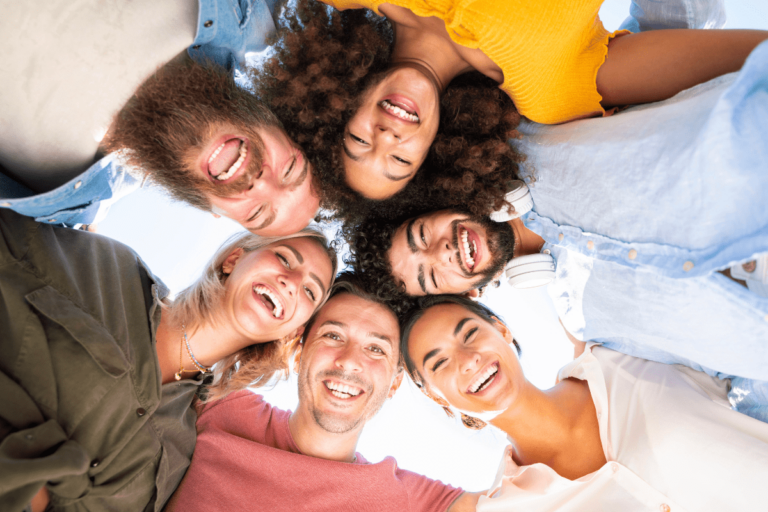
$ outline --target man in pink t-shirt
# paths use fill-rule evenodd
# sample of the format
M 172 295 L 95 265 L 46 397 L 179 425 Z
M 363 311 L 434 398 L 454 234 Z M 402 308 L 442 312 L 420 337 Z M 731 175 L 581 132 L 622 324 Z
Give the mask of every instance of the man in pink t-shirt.
M 457 512 L 474 510 L 478 496 L 399 468 L 391 456 L 376 464 L 368 463 L 355 449 L 364 425 L 398 389 L 404 375 L 400 366 L 398 321 L 393 312 L 356 284 L 354 276 L 346 275 L 339 278 L 333 288 L 330 299 L 307 325 L 303 342 L 296 356 L 299 374 L 299 403 L 295 412 L 278 410 L 250 391 L 242 391 L 199 407 L 197 444 L 190 467 L 166 509 L 170 511 L 198 512 L 251 510 L 288 511 L 412 511 Z

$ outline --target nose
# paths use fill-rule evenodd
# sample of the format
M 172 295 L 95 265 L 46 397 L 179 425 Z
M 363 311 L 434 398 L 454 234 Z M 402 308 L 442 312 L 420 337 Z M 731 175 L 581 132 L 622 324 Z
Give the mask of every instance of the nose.
M 335 362 L 336 367 L 350 373 L 358 373 L 362 372 L 362 367 L 360 358 L 362 357 L 360 350 L 356 349 L 354 344 L 347 343 L 339 349 Z
M 479 366 L 480 360 L 480 356 L 478 352 L 472 351 L 463 351 L 459 356 L 459 362 L 460 372 L 463 374 L 467 374 L 477 370 Z
M 401 134 L 392 127 L 384 124 L 381 124 L 376 126 L 376 138 L 382 143 L 395 145 L 402 142 L 402 138 Z
M 295 298 L 299 288 L 301 279 L 301 273 L 299 272 L 289 270 L 278 275 L 277 280 L 279 288 L 291 298 Z
M 451 246 L 450 242 L 447 238 L 441 240 L 437 243 L 433 244 L 429 255 L 432 264 L 441 264 L 447 266 L 452 265 L 455 258 L 455 251 Z

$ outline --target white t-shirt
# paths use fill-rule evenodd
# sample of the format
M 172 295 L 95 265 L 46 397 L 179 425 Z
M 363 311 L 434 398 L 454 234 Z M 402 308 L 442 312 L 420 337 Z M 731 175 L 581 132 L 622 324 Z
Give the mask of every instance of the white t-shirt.
M 0 21 L 0 85 L 0 163 L 11 176 L 38 192 L 47 191 L 67 181 L 83 171 L 93 162 L 98 146 L 113 117 L 148 76 L 190 46 L 196 37 L 198 0 L 49 0 L 44 2 L 4 1 Z
M 607 463 L 600 470 L 574 481 L 562 477 L 546 465 L 517 466 L 506 450 L 489 497 L 480 497 L 477 512 L 517 511 L 536 512 L 588 512 L 601 511 L 642 512 L 709 512 L 765 510 L 768 503 L 768 425 L 732 410 L 726 398 L 728 382 L 713 378 L 684 366 L 662 364 L 637 358 L 592 345 L 583 355 L 561 369 L 559 379 L 571 377 L 587 381 L 598 415 L 600 435 Z

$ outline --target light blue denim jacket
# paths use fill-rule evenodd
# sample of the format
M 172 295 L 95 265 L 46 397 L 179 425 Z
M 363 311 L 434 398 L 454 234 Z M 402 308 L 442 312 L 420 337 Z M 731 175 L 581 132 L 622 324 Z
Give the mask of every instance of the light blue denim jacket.
M 768 250 L 768 42 L 754 50 L 740 73 L 716 79 L 684 92 L 665 102 L 635 107 L 608 118 L 585 120 L 554 127 L 523 123 L 520 150 L 529 157 L 522 170 L 530 182 L 535 209 L 523 217 L 525 225 L 542 236 L 557 262 L 557 280 L 548 288 L 565 326 L 580 339 L 597 341 L 623 353 L 671 364 L 685 364 L 719 377 L 741 376 L 732 380 L 731 400 L 739 410 L 768 422 L 768 298 L 759 296 L 716 272 Z
M 0 207 L 6 207 L 42 222 L 72 227 L 99 222 L 107 214 L 109 207 L 119 199 L 139 188 L 142 183 L 123 166 L 119 154 L 109 154 L 74 179 L 49 192 L 36 195 L 30 190 L 0 172 Z M 201 63 L 212 62 L 236 73 L 245 64 L 247 55 L 264 51 L 267 37 L 276 30 L 273 15 L 275 0 L 199 0 L 198 29 L 194 42 L 188 49 L 189 56 Z

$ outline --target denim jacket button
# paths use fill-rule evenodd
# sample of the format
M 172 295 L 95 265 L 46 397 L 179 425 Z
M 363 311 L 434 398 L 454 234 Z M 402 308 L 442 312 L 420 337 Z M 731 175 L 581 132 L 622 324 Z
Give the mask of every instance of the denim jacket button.
M 204 23 L 204 27 L 206 27 L 207 28 L 212 26 L 213 25 L 213 21 L 212 20 L 208 20 Z
M 78 189 L 82 186 L 82 182 L 81 180 L 75 183 L 77 184 L 74 185 L 74 189 Z
M 562 233 L 561 232 L 558 236 L 558 240 L 561 241 L 563 241 L 564 237 L 564 234 Z
M 661 504 L 659 508 L 660 512 L 670 512 L 671 509 L 670 509 L 669 505 L 665 504 Z
M 691 261 L 686 261 L 683 266 L 683 270 L 686 272 L 687 272 L 694 268 L 694 263 Z
M 0 206 L 5 207 L 10 207 L 11 205 L 11 203 L 7 202 L 2 202 L 4 203 L 0 203 Z
M 628 257 L 631 261 L 632 260 L 636 259 L 638 253 L 637 252 L 635 249 L 631 249 L 628 253 Z
M 594 248 L 594 242 L 590 240 L 587 244 L 587 248 L 590 250 L 593 250 Z
M 52 223 L 56 221 L 56 219 L 49 219 L 49 222 Z

